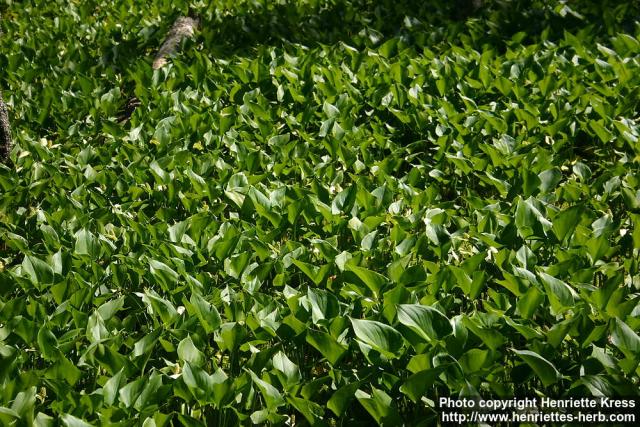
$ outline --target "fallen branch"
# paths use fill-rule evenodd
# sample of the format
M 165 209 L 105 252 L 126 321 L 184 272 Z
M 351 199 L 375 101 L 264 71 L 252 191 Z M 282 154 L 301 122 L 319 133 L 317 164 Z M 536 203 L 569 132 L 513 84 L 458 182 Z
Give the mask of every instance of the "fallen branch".
M 0 90 L 0 162 L 6 163 L 8 159 L 13 146 L 13 143 L 11 135 L 10 124 L 7 109 L 3 99 L 2 93 Z M 3 35 L 2 27 L 0 25 L 0 36 L 4 36 Z M 0 24 L 2 21 L 2 15 L 0 15 Z
M 198 25 L 198 20 L 190 17 L 178 17 L 175 22 L 164 41 L 154 59 L 153 65 L 153 69 L 158 69 L 164 66 L 167 62 L 166 58 L 173 55 L 180 43 L 184 38 L 191 37 L 194 35 Z
M 152 65 L 153 69 L 161 69 L 167 62 L 167 57 L 174 55 L 178 47 L 183 39 L 189 37 L 193 37 L 200 21 L 196 18 L 186 17 L 178 17 L 163 42 L 155 57 Z M 123 108 L 117 118 L 118 123 L 124 123 L 128 121 L 135 110 L 141 104 L 137 97 L 131 96 Z

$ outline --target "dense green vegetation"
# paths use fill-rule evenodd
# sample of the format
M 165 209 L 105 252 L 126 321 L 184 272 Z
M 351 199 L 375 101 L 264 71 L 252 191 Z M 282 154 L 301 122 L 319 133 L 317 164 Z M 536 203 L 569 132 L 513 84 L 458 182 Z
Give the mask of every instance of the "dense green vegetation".
M 637 396 L 640 353 L 640 173 L 640 30 L 638 2 L 487 1 L 477 12 L 449 2 L 334 0 L 274 1 L 155 1 L 143 6 L 134 0 L 100 1 L 1 1 L 0 82 L 10 112 L 16 146 L 7 165 L 0 167 L 0 424 L 5 425 L 180 425 L 258 423 L 310 425 L 432 424 L 437 415 L 436 396 Z M 164 69 L 152 71 L 150 61 L 175 17 L 189 13 L 201 16 L 201 30 Z M 133 94 L 142 102 L 127 122 L 117 121 L 125 103 Z

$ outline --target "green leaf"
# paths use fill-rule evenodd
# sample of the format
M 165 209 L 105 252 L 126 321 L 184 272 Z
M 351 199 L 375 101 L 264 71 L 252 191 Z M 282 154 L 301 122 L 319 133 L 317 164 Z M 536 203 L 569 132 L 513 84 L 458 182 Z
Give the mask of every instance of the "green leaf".
M 168 289 L 177 282 L 179 278 L 179 274 L 167 265 L 165 263 L 151 259 L 149 263 L 151 273 Z
M 611 334 L 611 342 L 624 353 L 636 359 L 640 353 L 640 336 L 630 327 L 620 319 L 617 318 L 612 321 L 610 328 Z
M 292 259 L 292 262 L 308 277 L 315 283 L 313 284 L 320 285 L 325 280 L 330 270 L 331 265 L 327 264 L 320 266 L 313 265 L 296 259 Z
M 360 403 L 375 420 L 380 425 L 400 425 L 402 424 L 400 415 L 393 403 L 392 399 L 386 392 L 372 387 L 372 394 L 368 394 L 361 390 L 357 390 L 355 394 L 356 397 Z
M 134 408 L 138 411 L 143 411 L 149 408 L 149 407 L 154 408 L 154 403 L 159 400 L 157 395 L 158 391 L 162 385 L 162 375 L 156 371 L 152 373 L 148 379 L 144 388 L 136 400 L 134 404 Z
M 12 423 L 14 424 L 21 419 L 20 414 L 9 408 L 4 407 L 0 407 L 0 420 L 8 425 Z
M 616 395 L 616 391 L 615 390 L 607 378 L 603 375 L 586 375 L 581 377 L 571 385 L 570 390 L 581 387 L 582 386 L 587 388 L 593 397 L 608 397 Z
M 512 351 L 520 357 L 523 361 L 529 365 L 534 372 L 541 380 L 545 387 L 548 387 L 558 382 L 562 377 L 553 364 L 538 354 L 528 350 L 518 350 L 512 349 Z
M 147 353 L 153 349 L 160 336 L 162 332 L 160 329 L 156 329 L 156 330 L 149 332 L 134 344 L 134 348 L 132 352 L 132 357 L 139 357 Z
M 42 326 L 38 331 L 37 340 L 38 346 L 42 355 L 48 360 L 57 359 L 60 353 L 58 347 L 58 341 L 56 337 L 46 326 Z
M 422 397 L 427 394 L 430 388 L 432 388 L 442 372 L 443 368 L 435 368 L 418 372 L 408 377 L 400 387 L 400 391 L 405 394 L 414 402 L 420 402 Z
M 286 381 L 290 385 L 299 383 L 301 379 L 301 375 L 298 366 L 291 361 L 281 350 L 273 356 L 272 361 L 273 367 L 283 374 Z
M 543 234 L 552 227 L 552 223 L 548 221 L 542 212 L 541 207 L 537 201 L 531 197 L 525 200 L 519 200 L 515 214 L 515 223 L 519 233 L 523 238 L 538 237 L 543 237 Z
M 491 352 L 487 350 L 479 349 L 469 349 L 459 360 L 460 364 L 465 372 L 467 374 L 471 373 L 475 373 L 479 371 L 484 368 L 487 363 L 491 361 Z
M 363 382 L 364 381 L 354 381 L 343 386 L 336 391 L 332 396 L 327 403 L 327 407 L 335 414 L 340 417 L 348 408 L 352 400 L 355 396 L 356 392 Z
M 100 254 L 101 249 L 98 240 L 93 233 L 86 229 L 80 229 L 75 235 L 76 241 L 75 239 L 74 253 L 80 255 L 87 255 L 93 258 L 97 258 Z
M 107 321 L 111 319 L 115 314 L 124 308 L 124 304 L 125 298 L 120 296 L 119 298 L 109 301 L 101 305 L 97 310 L 99 314 L 103 321 Z
M 331 214 L 336 215 L 345 214 L 349 212 L 352 207 L 356 197 L 357 191 L 357 185 L 350 185 L 349 187 L 343 190 L 337 194 L 333 201 L 331 205 Z
M 310 287 L 307 292 L 307 293 L 312 310 L 312 319 L 314 324 L 316 324 L 320 321 L 327 319 L 332 319 L 339 315 L 339 304 L 337 298 L 331 293 L 321 290 L 314 291 Z
M 397 311 L 398 321 L 411 329 L 427 341 L 436 340 L 440 340 L 452 333 L 453 331 L 451 324 L 447 318 L 435 308 L 428 306 L 416 304 L 402 304 L 397 306 Z
M 186 304 L 186 307 L 189 314 L 197 316 L 201 324 L 207 333 L 211 333 L 218 329 L 221 323 L 221 318 L 219 313 L 215 307 L 204 299 L 202 296 L 197 293 L 192 293 L 190 300 L 190 304 Z
M 240 324 L 236 322 L 228 322 L 222 324 L 220 330 L 216 333 L 215 338 L 216 341 L 221 348 L 231 351 L 236 351 L 239 346 L 241 345 L 245 338 L 247 333 L 244 327 Z
M 229 392 L 229 386 L 227 383 L 228 377 L 221 369 L 217 369 L 211 376 L 199 367 L 192 366 L 187 362 L 184 366 L 182 378 L 185 384 L 196 399 L 202 403 L 209 403 L 213 402 L 215 406 L 219 408 Z
M 168 227 L 169 237 L 171 241 L 178 244 L 182 242 L 182 239 L 186 232 L 189 226 L 189 221 L 177 221 L 173 226 Z
M 3 239 L 8 246 L 16 249 L 23 252 L 27 252 L 29 247 L 28 241 L 23 237 L 19 235 L 9 232 L 7 232 L 3 237 Z
M 28 275 L 32 283 L 37 286 L 42 285 L 50 285 L 54 283 L 54 272 L 49 264 L 35 257 L 27 255 L 23 258 L 22 267 L 23 271 Z
M 519 297 L 516 303 L 519 312 L 521 317 L 525 319 L 530 319 L 540 305 L 544 302 L 545 298 L 544 294 L 538 290 L 535 286 L 531 286 L 523 296 Z
M 612 133 L 603 126 L 600 121 L 591 120 L 590 122 L 589 120 L 589 126 L 595 133 L 600 139 L 601 141 L 605 143 L 612 139 Z
M 236 279 L 240 279 L 242 274 L 249 264 L 251 254 L 247 252 L 243 252 L 224 259 L 224 270 L 227 274 Z
M 145 378 L 140 378 L 127 384 L 120 389 L 118 394 L 120 402 L 125 405 L 125 407 L 129 408 L 133 407 L 133 406 L 143 390 L 147 379 Z
M 87 323 L 86 330 L 86 335 L 88 340 L 93 343 L 101 342 L 109 337 L 109 333 L 105 325 L 104 321 L 97 310 L 89 318 Z
M 584 207 L 580 206 L 574 206 L 562 211 L 553 218 L 553 230 L 559 241 L 563 241 L 572 234 L 584 213 Z
M 54 418 L 47 415 L 41 412 L 39 412 L 36 416 L 33 423 L 33 426 L 38 427 L 54 427 L 55 423 L 53 422 L 55 422 Z
M 148 290 L 144 293 L 136 293 L 145 303 L 152 314 L 159 316 L 163 323 L 167 326 L 171 325 L 175 321 L 176 321 L 179 315 L 173 304 L 169 301 L 162 298 L 152 290 Z
M 376 321 L 366 320 L 362 320 L 350 318 L 353 328 L 355 334 L 358 339 L 383 355 L 388 358 L 395 358 L 399 356 L 404 345 L 402 335 L 390 326 Z
M 263 194 L 254 187 L 251 187 L 247 194 L 249 196 L 253 203 L 257 213 L 261 216 L 264 217 L 270 221 L 274 227 L 278 227 L 282 221 L 282 217 L 277 213 L 274 210 L 269 199 Z
M 178 345 L 177 350 L 178 357 L 183 361 L 188 362 L 191 366 L 195 366 L 200 367 L 205 363 L 205 359 L 204 355 L 194 344 L 189 334 L 187 337 L 181 341 Z
M 324 408 L 318 404 L 314 402 L 308 400 L 295 397 L 287 397 L 287 401 L 299 412 L 302 414 L 311 426 L 322 426 L 327 424 L 323 420 L 324 412 Z
M 575 300 L 578 297 L 576 293 L 569 285 L 562 281 L 557 279 L 550 275 L 543 272 L 538 272 L 538 276 L 545 287 L 547 298 L 548 296 L 553 313 L 560 313 L 574 306 Z
M 628 209 L 633 210 L 631 211 L 636 211 L 640 210 L 640 190 L 635 191 L 635 193 L 631 190 L 625 187 L 621 188 L 621 194 L 624 201 Z
M 356 274 L 361 281 L 371 290 L 376 298 L 379 298 L 380 293 L 387 281 L 386 277 L 376 272 L 367 269 L 362 267 L 347 265 L 346 269 Z
M 579 318 L 571 317 L 561 322 L 557 323 L 551 327 L 547 334 L 547 341 L 551 346 L 555 347 L 559 347 L 569 331 L 572 326 Z
M 24 420 L 29 421 L 33 419 L 33 413 L 36 402 L 36 388 L 32 386 L 21 391 L 17 393 L 13 402 L 10 409 L 15 413 L 19 415 L 20 418 Z
M 486 346 L 495 351 L 499 349 L 506 341 L 505 337 L 494 327 L 489 327 L 482 325 L 476 320 L 465 316 L 462 321 L 463 325 L 483 341 Z
M 323 104 L 323 111 L 328 118 L 333 118 L 337 117 L 340 113 L 339 109 L 333 105 L 325 101 Z
M 92 425 L 81 419 L 69 414 L 64 414 L 61 418 L 62 421 L 66 427 L 93 427 Z
M 338 342 L 337 340 L 327 333 L 313 330 L 307 330 L 306 341 L 320 352 L 324 358 L 325 358 L 334 366 L 338 364 L 340 360 L 344 357 L 347 351 L 348 347 Z
M 187 361 L 184 365 L 182 373 L 182 378 L 185 384 L 189 389 L 195 398 L 204 402 L 208 401 L 210 395 L 214 384 L 213 378 L 204 371 L 196 366 L 192 367 Z
M 123 374 L 124 368 L 119 371 L 107 381 L 103 387 L 103 395 L 104 403 L 108 406 L 112 406 L 115 402 L 121 383 L 123 379 Z
M 244 369 L 250 374 L 253 381 L 256 385 L 260 391 L 265 400 L 268 409 L 274 409 L 278 407 L 283 405 L 285 401 L 283 397 L 279 391 L 272 385 L 265 381 L 259 378 L 253 371 Z
M 556 189 L 556 187 L 562 179 L 562 174 L 557 168 L 553 168 L 540 172 L 538 176 L 541 182 L 540 189 L 543 194 L 546 193 L 551 192 Z

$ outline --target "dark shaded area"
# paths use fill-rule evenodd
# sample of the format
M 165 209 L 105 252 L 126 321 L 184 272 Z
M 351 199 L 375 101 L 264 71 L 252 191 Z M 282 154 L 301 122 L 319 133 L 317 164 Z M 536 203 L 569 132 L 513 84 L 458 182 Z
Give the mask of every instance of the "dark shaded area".
M 266 2 L 263 7 L 245 7 L 238 13 L 231 15 L 217 9 L 215 5 L 204 11 L 200 10 L 194 12 L 202 15 L 210 25 L 204 25 L 202 35 L 207 42 L 207 47 L 212 48 L 219 54 L 230 55 L 260 45 L 279 45 L 283 43 L 298 43 L 310 46 L 343 42 L 358 48 L 377 45 L 389 37 L 400 36 L 406 43 L 419 45 L 453 36 L 463 28 L 464 20 L 481 11 L 475 6 L 478 0 L 459 0 L 447 2 L 429 0 L 425 1 L 402 0 L 396 1 L 383 0 L 379 1 L 358 0 L 354 1 L 328 0 L 309 5 L 301 5 L 294 1 L 277 4 Z M 453 24 L 449 31 L 442 33 L 443 24 Z
M 219 3 L 213 3 L 205 9 L 195 9 L 190 12 L 203 18 L 202 36 L 208 50 L 217 57 L 234 55 L 260 45 L 279 45 L 287 43 L 298 43 L 310 46 L 343 42 L 358 48 L 375 46 L 394 36 L 401 37 L 406 44 L 418 48 L 431 46 L 443 42 L 456 44 L 462 34 L 501 50 L 517 33 L 525 32 L 522 43 L 533 43 L 546 30 L 545 38 L 552 40 L 561 38 L 565 31 L 573 32 L 584 28 L 586 24 L 593 27 L 593 31 L 604 35 L 621 31 L 632 32 L 635 20 L 640 12 L 640 3 L 619 0 L 591 1 L 569 1 L 564 9 L 554 8 L 544 1 L 518 0 L 461 0 L 449 1 L 427 0 L 378 0 L 326 0 L 307 5 L 292 1 L 276 4 L 267 1 L 238 7 L 233 14 L 220 10 Z
M 125 104 L 119 112 L 117 119 L 118 123 L 123 123 L 129 120 L 135 109 L 141 105 L 140 100 L 134 96 L 129 98 Z

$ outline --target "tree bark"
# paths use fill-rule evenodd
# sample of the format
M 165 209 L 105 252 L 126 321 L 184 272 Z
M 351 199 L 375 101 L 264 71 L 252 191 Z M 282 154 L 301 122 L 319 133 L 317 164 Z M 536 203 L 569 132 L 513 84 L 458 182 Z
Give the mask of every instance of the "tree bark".
M 158 69 L 164 66 L 167 62 L 166 58 L 173 55 L 182 40 L 187 37 L 191 37 L 194 35 L 198 25 L 198 20 L 190 17 L 178 17 L 175 22 L 157 53 L 153 63 L 153 69 Z
M 1 89 L 0 91 L 0 162 L 6 163 L 9 158 L 9 155 L 13 147 L 13 143 L 11 135 L 10 125 L 7 108 L 4 102 Z M 3 36 L 3 31 L 1 25 L 0 26 L 0 37 Z M 0 15 L 0 24 L 2 23 L 2 15 Z
M 174 55 L 179 45 L 184 38 L 193 37 L 199 24 L 199 18 L 185 17 L 182 16 L 177 18 L 162 44 L 155 57 L 152 65 L 153 69 L 161 69 L 167 62 L 167 57 Z M 120 112 L 117 119 L 120 124 L 127 122 L 140 103 L 136 96 L 132 96 L 128 100 L 126 104 Z
M 8 161 L 10 153 L 13 147 L 13 143 L 11 135 L 10 124 L 8 116 L 8 112 L 2 96 L 2 92 L 0 90 L 0 162 L 6 163 Z

